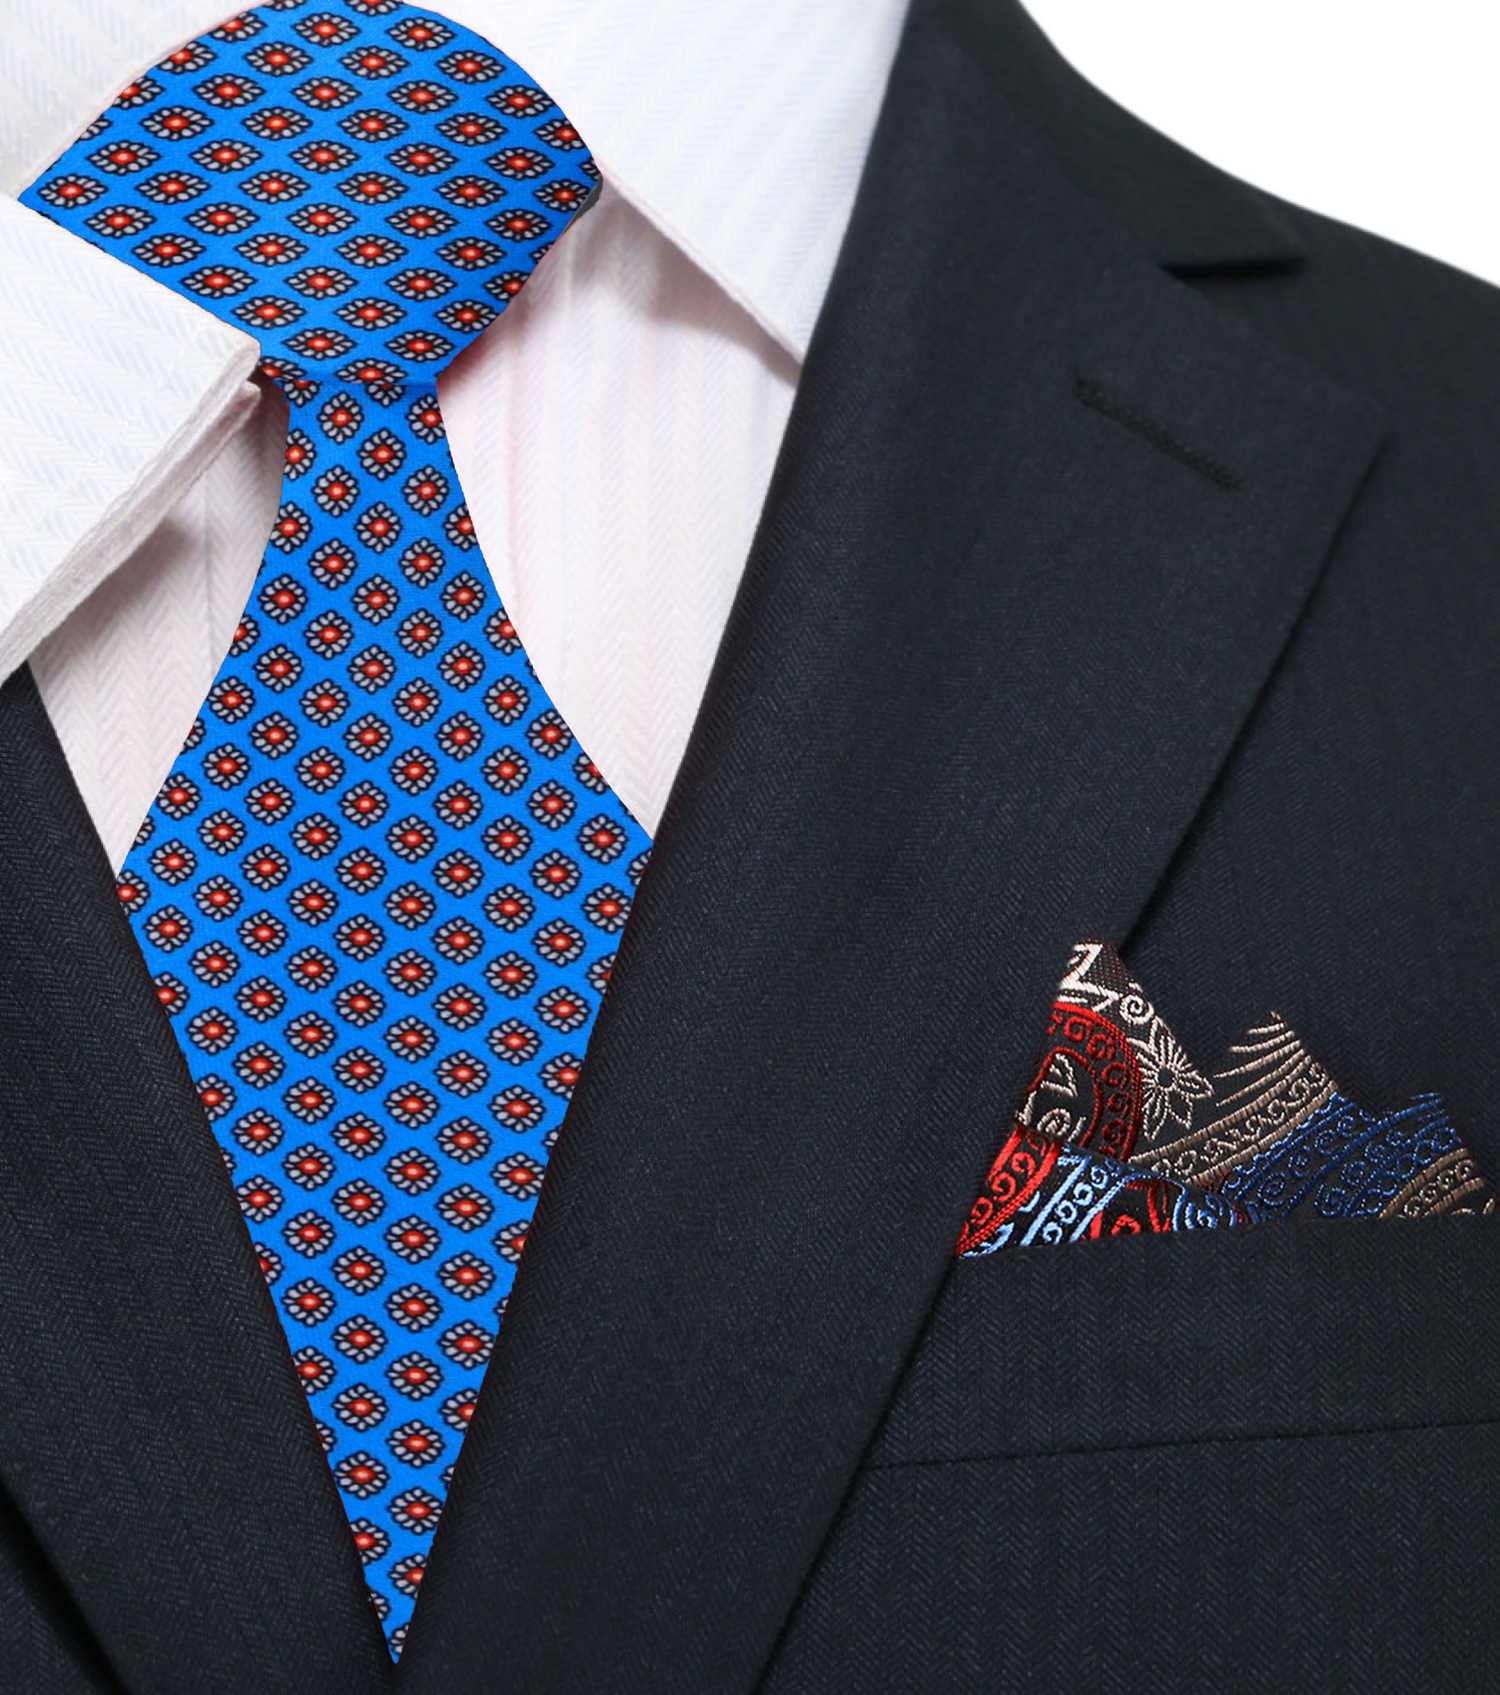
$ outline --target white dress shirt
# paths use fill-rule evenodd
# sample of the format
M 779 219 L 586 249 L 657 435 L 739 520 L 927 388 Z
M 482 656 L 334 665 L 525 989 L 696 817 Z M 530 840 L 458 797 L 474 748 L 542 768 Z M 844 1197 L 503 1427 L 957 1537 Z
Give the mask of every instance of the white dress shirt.
M 751 541 L 813 326 L 848 218 L 905 8 L 902 0 L 566 0 L 447 0 L 437 10 L 485 37 L 549 90 L 579 128 L 606 178 L 600 205 L 568 233 L 515 304 L 438 382 L 453 451 L 487 563 L 539 675 L 572 729 L 645 828 L 654 830 L 679 763 Z M 287 409 L 276 394 L 246 386 L 256 346 L 197 306 L 13 203 L 0 203 L 0 358 L 18 378 L 0 404 L 0 677 L 29 658 L 92 817 L 118 866 L 207 693 L 249 593 L 276 507 Z M 175 47 L 225 20 L 219 0 L 0 0 L 0 192 L 16 195 L 135 77 Z M 27 420 L 49 417 L 42 444 Z

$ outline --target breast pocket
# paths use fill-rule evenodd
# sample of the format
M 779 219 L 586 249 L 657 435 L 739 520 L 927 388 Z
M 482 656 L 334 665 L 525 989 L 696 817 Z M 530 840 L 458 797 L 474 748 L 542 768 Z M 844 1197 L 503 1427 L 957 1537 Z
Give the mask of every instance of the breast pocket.
M 1454 1218 L 1424 1222 L 1296 1224 L 1044 1247 L 958 1261 L 808 1585 L 768 1680 L 768 1689 L 1189 1692 L 1376 1690 L 1493 1691 L 1500 1652 L 1500 1220 Z

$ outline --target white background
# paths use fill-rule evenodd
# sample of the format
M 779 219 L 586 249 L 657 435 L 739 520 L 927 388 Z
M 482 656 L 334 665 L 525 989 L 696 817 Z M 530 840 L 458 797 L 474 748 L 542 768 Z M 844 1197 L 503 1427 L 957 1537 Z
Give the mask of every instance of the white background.
M 1031 14 L 1075 68 L 1122 105 L 1215 164 L 1290 200 L 1369 229 L 1500 283 L 1500 0 L 1056 0 L 1022 0 Z

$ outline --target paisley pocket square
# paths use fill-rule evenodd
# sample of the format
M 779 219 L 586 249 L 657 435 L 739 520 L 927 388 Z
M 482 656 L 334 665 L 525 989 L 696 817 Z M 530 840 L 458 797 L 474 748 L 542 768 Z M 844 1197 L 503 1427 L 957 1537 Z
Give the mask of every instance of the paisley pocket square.
M 1046 1044 L 1025 1101 L 960 1235 L 958 1255 L 982 1255 L 1006 1248 L 1123 1234 L 1234 1226 L 1287 1217 L 1392 1219 L 1495 1211 L 1496 1197 L 1436 1095 L 1421 1095 L 1397 1111 L 1370 1114 L 1346 1096 L 1285 1021 L 1273 1013 L 1232 1047 L 1223 1069 L 1208 1075 L 1196 1066 L 1144 991 L 1109 944 L 1089 937 L 1076 945 L 1053 1006 Z

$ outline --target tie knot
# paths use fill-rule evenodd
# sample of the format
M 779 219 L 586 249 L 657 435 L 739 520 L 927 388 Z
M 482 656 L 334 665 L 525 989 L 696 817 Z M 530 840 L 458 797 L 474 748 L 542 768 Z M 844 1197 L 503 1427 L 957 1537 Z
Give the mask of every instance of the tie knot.
M 128 88 L 23 199 L 259 338 L 265 369 L 291 393 L 323 384 L 424 385 L 513 299 L 557 237 L 597 191 L 598 173 L 573 125 L 534 81 L 474 33 L 396 0 L 336 0 L 316 12 L 302 11 L 307 0 L 271 0 L 174 52 Z

